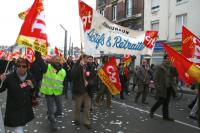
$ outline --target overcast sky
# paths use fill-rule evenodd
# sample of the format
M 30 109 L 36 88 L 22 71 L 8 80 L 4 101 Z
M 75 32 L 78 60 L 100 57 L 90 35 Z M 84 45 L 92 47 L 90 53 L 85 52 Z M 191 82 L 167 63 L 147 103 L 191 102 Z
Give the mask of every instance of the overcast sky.
M 64 44 L 64 31 L 60 26 L 61 23 L 67 30 L 68 32 L 68 44 L 69 42 L 69 36 L 71 35 L 73 41 L 75 46 L 80 46 L 79 42 L 80 38 L 79 31 L 79 26 L 78 5 L 78 0 L 44 0 L 44 8 L 46 17 L 47 33 L 48 40 L 50 43 L 51 47 L 56 47 L 54 46 L 62 47 Z M 18 13 L 19 13 L 26 10 L 27 9 L 33 4 L 34 0 L 0 0 L 1 4 L 0 11 L 0 45 L 13 45 L 15 42 L 20 30 L 23 20 L 18 19 Z M 85 2 L 89 5 L 95 9 L 96 7 L 96 0 L 82 0 Z

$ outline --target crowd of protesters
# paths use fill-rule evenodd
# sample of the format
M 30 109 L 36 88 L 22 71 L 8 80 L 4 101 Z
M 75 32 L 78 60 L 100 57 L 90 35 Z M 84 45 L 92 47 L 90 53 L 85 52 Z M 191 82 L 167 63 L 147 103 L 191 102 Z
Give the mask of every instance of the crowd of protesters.
M 75 62 L 70 55 L 63 64 L 59 55 L 54 55 L 51 60 L 44 60 L 39 52 L 35 52 L 35 61 L 30 64 L 26 59 L 20 58 L 11 62 L 8 68 L 9 73 L 5 71 L 8 62 L 3 57 L 0 61 L 0 80 L 4 83 L 0 89 L 0 93 L 7 89 L 7 100 L 5 116 L 5 126 L 12 127 L 15 133 L 23 133 L 23 127 L 34 118 L 34 115 L 32 107 L 38 104 L 35 98 L 41 98 L 41 95 L 45 97 L 47 108 L 47 114 L 52 130 L 58 130 L 58 124 L 56 120 L 58 116 L 63 115 L 62 102 L 63 101 L 62 96 L 69 100 L 70 92 L 75 103 L 74 112 L 74 124 L 78 126 L 80 125 L 80 113 L 83 112 L 84 126 L 88 129 L 92 129 L 90 114 L 93 110 L 92 106 L 97 106 L 99 107 L 103 105 L 104 95 L 106 98 L 106 106 L 111 109 L 113 108 L 111 100 L 113 96 L 111 94 L 104 83 L 99 79 L 97 74 L 99 69 L 100 68 L 109 61 L 109 57 L 104 55 L 101 59 L 88 56 L 84 54 Z M 169 104 L 171 95 L 176 97 L 176 82 L 178 78 L 178 74 L 175 69 L 171 64 L 167 56 L 164 57 L 163 63 L 157 66 L 148 64 L 147 60 L 143 59 L 141 62 L 141 66 L 135 66 L 135 55 L 129 65 L 126 65 L 122 57 L 117 65 L 122 89 L 120 93 L 120 99 L 125 100 L 131 91 L 136 92 L 135 99 L 135 103 L 139 103 L 138 100 L 142 94 L 141 103 L 144 104 L 149 104 L 147 97 L 149 89 L 149 84 L 153 81 L 156 91 L 156 96 L 157 100 L 150 110 L 150 117 L 153 118 L 155 112 L 162 104 L 163 120 L 174 121 L 174 119 L 169 116 Z M 192 119 L 198 119 L 197 114 L 199 107 L 199 91 L 198 93 L 199 84 L 194 89 L 197 95 L 194 101 L 188 106 L 192 109 L 189 115 Z

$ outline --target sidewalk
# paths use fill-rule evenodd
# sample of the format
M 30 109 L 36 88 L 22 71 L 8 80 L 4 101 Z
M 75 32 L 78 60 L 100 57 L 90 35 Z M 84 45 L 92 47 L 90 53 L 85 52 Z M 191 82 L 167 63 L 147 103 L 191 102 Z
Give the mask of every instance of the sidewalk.
M 0 109 L 0 133 L 5 133 L 4 125 L 2 116 L 1 107 Z

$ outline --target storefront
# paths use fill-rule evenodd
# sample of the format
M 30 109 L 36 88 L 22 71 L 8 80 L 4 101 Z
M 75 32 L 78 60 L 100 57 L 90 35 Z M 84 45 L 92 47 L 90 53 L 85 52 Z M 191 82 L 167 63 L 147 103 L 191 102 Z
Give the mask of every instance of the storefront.
M 164 51 L 161 41 L 157 42 L 156 41 L 154 51 L 152 56 L 151 59 L 150 63 L 153 64 L 157 65 L 162 63 L 163 59 Z

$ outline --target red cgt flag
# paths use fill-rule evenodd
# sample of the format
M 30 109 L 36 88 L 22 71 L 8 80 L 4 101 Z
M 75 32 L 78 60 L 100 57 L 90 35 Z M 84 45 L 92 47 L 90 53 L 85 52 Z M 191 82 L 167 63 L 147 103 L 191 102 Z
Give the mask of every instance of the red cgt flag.
M 31 63 L 34 61 L 35 57 L 35 53 L 32 49 L 27 47 L 26 49 L 25 58 Z
M 79 15 L 83 24 L 83 26 L 84 32 L 85 32 L 91 28 L 92 21 L 92 17 L 88 18 L 90 19 L 85 18 L 85 15 L 91 15 L 91 17 L 93 13 L 93 9 L 85 3 L 83 1 L 79 0 L 78 3 L 79 1 Z
M 169 46 L 168 45 L 163 43 L 163 46 L 168 55 L 170 60 L 171 60 L 173 66 L 175 67 L 178 72 L 180 79 L 182 79 L 185 83 L 190 84 L 191 84 L 195 81 L 194 80 L 188 73 L 188 71 L 193 64 L 192 62 L 191 62 L 186 58 L 185 57 L 174 50 Z
M 196 64 L 200 64 L 200 39 L 196 36 L 184 26 L 182 28 L 182 54 L 187 58 L 192 59 L 190 60 Z
M 47 53 L 47 50 L 48 46 L 46 30 L 45 19 L 44 10 L 42 0 L 35 0 L 32 6 L 26 16 L 23 24 L 21 28 L 21 30 L 17 39 L 16 43 L 20 45 L 24 45 L 35 50 L 40 52 L 44 55 L 48 54 Z
M 148 48 L 152 49 L 153 48 L 156 41 L 158 35 L 158 31 L 146 31 L 145 37 L 144 40 L 144 45 Z
M 104 84 L 105 84 L 112 95 L 116 95 L 119 94 L 120 90 L 121 92 L 121 85 L 119 77 L 119 73 L 116 65 L 116 59 L 115 57 L 111 57 L 107 63 L 100 69 L 99 68 L 98 75 Z

